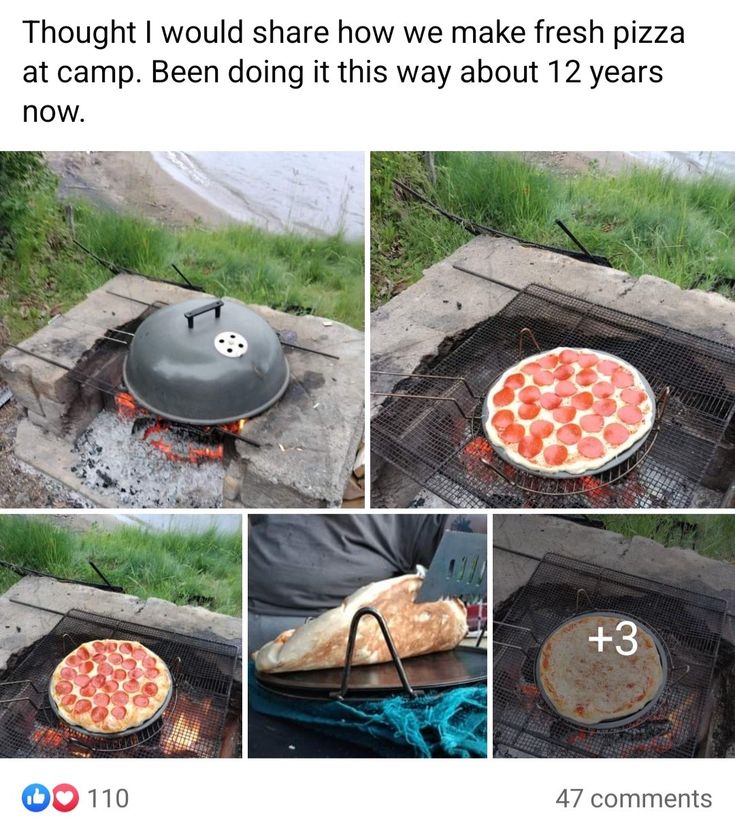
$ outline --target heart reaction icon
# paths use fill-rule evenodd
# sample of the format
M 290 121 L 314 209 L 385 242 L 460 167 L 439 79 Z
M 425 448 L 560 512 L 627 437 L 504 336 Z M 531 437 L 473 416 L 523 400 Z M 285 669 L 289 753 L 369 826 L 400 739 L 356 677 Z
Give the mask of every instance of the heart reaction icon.
M 62 783 L 53 788 L 52 794 L 53 796 L 53 807 L 60 812 L 68 812 L 74 810 L 77 806 L 79 802 L 79 795 L 77 790 L 73 785 L 66 783 Z

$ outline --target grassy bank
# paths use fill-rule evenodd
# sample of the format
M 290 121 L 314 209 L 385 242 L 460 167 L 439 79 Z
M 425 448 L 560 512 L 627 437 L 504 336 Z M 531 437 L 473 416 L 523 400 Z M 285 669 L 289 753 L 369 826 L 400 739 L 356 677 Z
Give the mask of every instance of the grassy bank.
M 659 169 L 638 167 L 613 175 L 600 172 L 594 164 L 585 173 L 570 175 L 542 168 L 511 154 L 467 153 L 436 153 L 436 183 L 430 183 L 418 153 L 373 153 L 371 174 L 372 304 L 380 304 L 420 277 L 423 270 L 472 238 L 470 234 L 416 202 L 400 199 L 392 184 L 395 178 L 408 182 L 453 213 L 510 234 L 542 243 L 574 248 L 554 222 L 558 218 L 565 222 L 592 253 L 607 256 L 615 267 L 633 275 L 654 274 L 687 288 L 694 286 L 731 293 L 733 285 L 722 279 L 735 278 L 735 185 L 715 178 L 679 179 Z
M 143 598 L 158 597 L 175 603 L 200 605 L 214 611 L 235 616 L 242 615 L 241 538 L 239 534 L 224 535 L 212 529 L 202 533 L 152 532 L 133 526 L 125 526 L 109 531 L 94 527 L 84 532 L 75 532 L 31 517 L 7 515 L 0 517 L 0 559 L 21 566 L 64 578 L 96 583 L 101 581 L 88 562 L 92 560 L 112 584 L 122 586 L 126 592 Z M 0 566 L 0 594 L 19 580 L 19 575 Z
M 194 282 L 213 294 L 234 296 L 248 303 L 263 304 L 289 312 L 311 313 L 363 328 L 363 246 L 337 237 L 319 239 L 290 234 L 274 234 L 241 224 L 215 230 L 198 227 L 172 230 L 143 219 L 120 215 L 79 201 L 73 208 L 75 235 L 80 242 L 101 257 L 134 271 L 180 281 L 170 264 L 174 263 Z M 86 293 L 108 280 L 111 273 L 74 247 L 63 209 L 55 195 L 55 180 L 44 172 L 36 181 L 19 185 L 8 206 L 20 206 L 3 229 L 0 205 L 0 321 L 4 321 L 12 342 L 23 338 L 41 327 L 51 316 L 65 310 L 82 299 Z
M 724 561 L 735 563 L 735 516 L 727 515 L 604 515 L 595 517 L 604 523 L 606 529 L 619 533 L 627 537 L 640 536 L 650 539 L 667 547 L 679 547 L 692 549 L 705 556 Z

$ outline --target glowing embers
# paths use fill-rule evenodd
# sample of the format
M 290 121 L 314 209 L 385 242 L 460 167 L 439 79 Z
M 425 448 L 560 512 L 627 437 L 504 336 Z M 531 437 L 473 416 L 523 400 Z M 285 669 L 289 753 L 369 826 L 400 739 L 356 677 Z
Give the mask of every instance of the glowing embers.
M 115 395 L 115 403 L 118 416 L 133 423 L 132 434 L 141 434 L 141 439 L 159 451 L 170 461 L 197 464 L 208 461 L 222 460 L 224 456 L 223 435 L 238 435 L 247 421 L 243 419 L 219 426 L 194 427 L 171 422 L 152 414 L 137 404 L 135 400 L 129 392 L 120 392 Z

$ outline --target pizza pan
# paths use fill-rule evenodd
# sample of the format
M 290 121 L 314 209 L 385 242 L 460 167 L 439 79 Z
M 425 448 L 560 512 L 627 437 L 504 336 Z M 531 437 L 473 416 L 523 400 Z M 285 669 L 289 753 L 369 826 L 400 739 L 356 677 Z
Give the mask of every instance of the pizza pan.
M 65 725 L 76 732 L 90 737 L 102 739 L 118 739 L 139 733 L 156 723 L 159 720 L 169 704 L 173 695 L 175 685 L 170 672 L 167 667 L 171 681 L 171 685 L 167 694 L 158 710 L 148 719 L 141 724 L 118 733 L 111 733 L 92 731 L 68 721 L 61 712 L 52 695 L 51 690 L 51 679 L 49 682 L 49 687 L 48 692 L 50 705 L 52 710 L 59 720 Z
M 417 691 L 440 690 L 464 686 L 485 684 L 487 680 L 487 653 L 485 649 L 466 646 L 460 646 L 451 651 L 439 652 L 402 659 L 402 663 L 410 686 Z M 330 700 L 333 693 L 341 688 L 343 668 L 275 674 L 256 672 L 256 679 L 265 688 L 280 695 L 319 700 Z M 366 700 L 382 698 L 400 694 L 404 691 L 395 667 L 392 662 L 371 665 L 353 666 L 350 673 L 349 689 L 344 698 L 354 700 Z
M 536 658 L 534 671 L 536 684 L 547 706 L 562 720 L 586 730 L 601 729 L 614 729 L 622 727 L 640 719 L 655 708 L 667 686 L 669 666 L 668 654 L 663 642 L 655 630 L 646 623 L 639 619 L 618 611 L 595 611 L 583 612 L 563 621 L 548 634 L 540 646 Z M 641 708 L 617 719 L 607 720 L 593 724 L 578 722 L 558 712 L 543 685 L 540 673 L 540 663 L 543 647 L 548 639 L 566 625 L 589 616 L 607 616 L 634 623 L 638 629 L 645 631 L 650 635 L 657 649 L 662 668 L 661 682 L 658 689 L 649 701 Z
M 640 378 L 642 386 L 647 394 L 652 405 L 652 421 L 648 431 L 630 447 L 601 466 L 596 468 L 577 473 L 560 471 L 547 473 L 530 468 L 510 458 L 504 449 L 495 444 L 490 438 L 486 428 L 486 424 L 490 418 L 490 404 L 489 400 L 490 392 L 500 377 L 507 373 L 507 369 L 493 379 L 483 403 L 482 414 L 482 427 L 486 438 L 497 455 L 503 460 L 515 468 L 537 477 L 556 479 L 565 479 L 597 476 L 620 465 L 634 455 L 643 447 L 656 423 L 656 399 L 653 390 L 645 376 L 635 367 Z M 595 354 L 604 359 L 608 359 L 634 367 L 633 364 L 612 354 L 595 350 Z M 539 357 L 546 355 L 548 350 L 527 357 L 526 361 L 530 362 Z

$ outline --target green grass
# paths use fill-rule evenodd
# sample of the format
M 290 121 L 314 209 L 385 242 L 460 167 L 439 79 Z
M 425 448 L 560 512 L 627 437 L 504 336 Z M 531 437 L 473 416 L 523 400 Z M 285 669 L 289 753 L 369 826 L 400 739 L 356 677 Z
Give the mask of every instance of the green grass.
M 81 201 L 74 206 L 75 235 L 80 242 L 100 257 L 136 272 L 180 281 L 170 264 L 175 263 L 191 281 L 213 294 L 234 296 L 247 303 L 262 304 L 293 313 L 309 313 L 364 328 L 364 255 L 362 243 L 346 241 L 340 237 L 311 238 L 293 234 L 274 234 L 241 224 L 212 230 L 200 226 L 174 230 L 146 220 L 101 209 Z M 53 193 L 53 183 L 21 196 L 27 206 L 10 247 L 0 248 L 0 322 L 4 321 L 10 340 L 15 342 L 33 333 L 53 315 L 65 311 L 110 278 L 110 272 L 80 251 L 72 242 L 61 207 Z
M 667 547 L 679 547 L 692 549 L 705 556 L 724 561 L 735 563 L 735 515 L 602 515 L 595 518 L 602 521 L 607 529 L 627 537 L 640 536 L 653 540 Z
M 410 183 L 453 213 L 504 232 L 541 243 L 575 248 L 554 222 L 558 218 L 565 222 L 592 253 L 607 256 L 614 266 L 633 275 L 654 274 L 687 288 L 693 286 L 730 293 L 733 285 L 719 279 L 735 278 L 735 185 L 713 177 L 682 180 L 657 168 L 635 167 L 616 175 L 601 173 L 595 164 L 582 174 L 564 174 L 539 167 L 512 154 L 470 153 L 436 153 L 437 177 L 435 185 L 429 183 L 418 153 L 372 153 L 371 197 L 372 201 L 372 304 L 380 304 L 418 278 L 426 268 L 472 238 L 470 234 L 416 202 L 399 199 L 391 183 L 395 177 Z
M 157 532 L 134 526 L 125 526 L 109 531 L 95 526 L 84 532 L 73 532 L 48 522 L 27 516 L 7 515 L 0 517 L 0 558 L 14 564 L 64 578 L 97 583 L 101 581 L 88 563 L 92 560 L 112 584 L 122 586 L 126 592 L 142 598 L 157 597 L 182 605 L 187 604 L 201 605 L 211 610 L 234 616 L 242 616 L 242 597 L 241 538 L 239 534 L 223 534 L 212 529 L 199 533 Z M 0 566 L 0 594 L 20 579 L 18 575 Z

